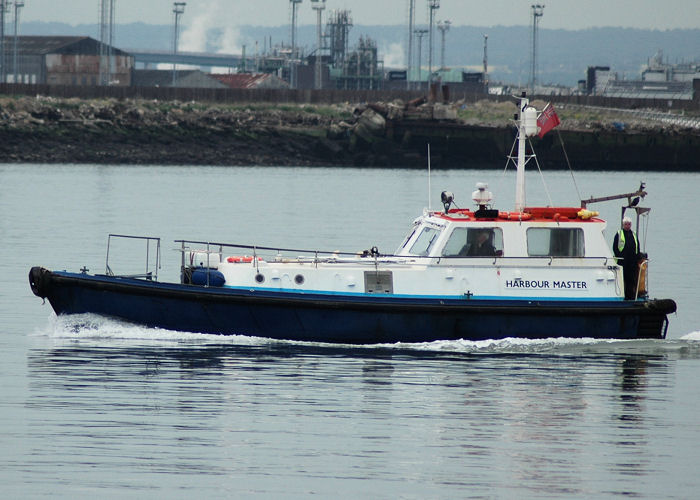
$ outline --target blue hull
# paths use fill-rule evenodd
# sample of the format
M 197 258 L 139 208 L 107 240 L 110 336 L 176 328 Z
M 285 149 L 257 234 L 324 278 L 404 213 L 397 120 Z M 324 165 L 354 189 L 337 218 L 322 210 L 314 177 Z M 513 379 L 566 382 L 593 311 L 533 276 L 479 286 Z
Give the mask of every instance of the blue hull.
M 57 314 L 95 313 L 149 326 L 174 330 L 229 335 L 245 335 L 287 340 L 356 344 L 408 342 L 426 342 L 438 340 L 480 340 L 510 337 L 533 338 L 566 337 L 621 338 L 664 338 L 668 325 L 666 314 L 675 311 L 676 304 L 671 300 L 627 301 L 562 301 L 445 299 L 415 299 L 386 296 L 364 296 L 306 294 L 246 290 L 155 282 L 133 279 L 49 271 L 34 267 L 30 273 L 30 283 L 35 294 L 48 299 Z

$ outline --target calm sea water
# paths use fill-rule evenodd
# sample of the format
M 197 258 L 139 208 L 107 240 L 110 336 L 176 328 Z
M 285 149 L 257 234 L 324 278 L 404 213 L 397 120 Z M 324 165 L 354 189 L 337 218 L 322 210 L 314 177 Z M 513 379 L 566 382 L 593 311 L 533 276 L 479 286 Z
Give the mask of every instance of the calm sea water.
M 646 245 L 651 258 L 650 285 L 652 296 L 675 298 L 680 311 L 672 317 L 667 341 L 607 341 L 550 339 L 545 341 L 441 342 L 427 344 L 350 347 L 209 336 L 142 328 L 90 315 L 58 318 L 30 292 L 26 275 L 33 264 L 55 269 L 103 271 L 108 232 L 163 237 L 163 279 L 176 279 L 179 265 L 172 240 L 180 238 L 355 251 L 375 246 L 392 252 L 430 197 L 437 207 L 441 190 L 454 190 L 458 206 L 468 206 L 475 181 L 489 181 L 500 209 L 513 206 L 513 175 L 492 171 L 433 171 L 430 195 L 425 172 L 406 170 L 350 169 L 0 165 L 0 495 L 4 498 L 299 498 L 309 496 L 347 498 L 696 498 L 700 487 L 696 464 L 700 445 L 700 329 L 697 196 L 700 174 L 579 173 L 575 180 L 582 197 L 632 191 L 644 180 L 650 193 L 644 204 L 653 207 Z M 553 205 L 569 205 L 579 198 L 568 172 L 545 175 Z M 548 203 L 539 175 L 528 176 L 529 201 Z M 619 203 L 599 207 L 609 221 L 619 221 Z

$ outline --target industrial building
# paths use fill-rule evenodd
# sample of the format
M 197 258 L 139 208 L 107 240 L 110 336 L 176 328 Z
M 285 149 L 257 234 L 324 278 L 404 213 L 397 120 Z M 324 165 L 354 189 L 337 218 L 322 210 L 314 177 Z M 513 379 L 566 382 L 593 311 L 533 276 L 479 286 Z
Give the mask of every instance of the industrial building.
M 6 73 L 8 83 L 19 83 L 66 85 L 100 85 L 100 63 L 108 63 L 110 76 L 109 85 L 120 86 L 130 86 L 132 82 L 133 56 L 111 46 L 107 52 L 102 43 L 90 37 L 68 36 L 18 36 L 17 41 L 17 67 L 9 64 Z M 13 61 L 15 48 L 14 43 L 5 43 L 5 61 Z M 106 61 L 104 60 L 106 52 L 111 54 Z
M 133 78 L 132 85 L 138 87 L 160 87 L 165 88 L 169 87 L 182 88 L 227 88 L 224 84 L 211 77 L 212 76 L 199 70 L 177 70 L 174 75 L 172 70 L 160 70 L 140 69 L 133 71 Z
M 660 49 L 653 57 L 649 59 L 646 69 L 642 73 L 642 80 L 648 82 L 691 82 L 695 79 L 700 79 L 700 63 L 696 62 L 688 62 L 673 64 L 663 61 L 663 53 Z
M 285 89 L 289 88 L 289 84 L 285 81 L 273 74 L 250 74 L 240 73 L 238 74 L 210 74 L 210 78 L 229 88 L 240 89 Z
M 488 88 L 484 72 L 467 72 L 460 68 L 455 68 L 449 69 L 445 68 L 433 72 L 433 83 L 437 84 L 441 87 L 447 87 L 450 95 L 455 97 L 460 96 L 479 94 L 486 94 Z M 406 71 L 389 71 L 383 85 L 384 90 L 404 90 L 406 87 Z M 417 68 L 413 69 L 414 78 L 411 82 L 411 89 L 422 90 L 428 93 L 429 87 L 428 79 L 430 74 L 427 69 Z
M 587 71 L 587 80 L 579 82 L 579 87 L 588 94 L 610 97 L 692 100 L 694 94 L 693 81 L 700 80 L 700 64 L 694 63 L 687 63 L 671 64 L 663 62 L 663 53 L 659 50 L 656 55 L 650 58 L 646 67 L 641 74 L 641 78 L 632 80 L 622 79 L 607 66 L 597 66 L 589 67 Z
M 349 90 L 374 90 L 382 88 L 384 77 L 383 61 L 379 58 L 376 42 L 370 38 L 361 36 L 356 46 L 351 50 L 349 46 L 349 36 L 353 21 L 349 10 L 332 10 L 329 15 L 324 36 L 324 47 L 328 52 L 328 56 L 323 58 L 329 66 L 329 77 L 324 87 Z
M 343 52 L 341 56 L 332 61 L 330 72 L 331 86 L 336 89 L 359 90 L 376 90 L 382 88 L 384 77 L 383 61 L 379 60 L 376 42 L 368 37 L 360 37 L 358 44 L 351 52 Z

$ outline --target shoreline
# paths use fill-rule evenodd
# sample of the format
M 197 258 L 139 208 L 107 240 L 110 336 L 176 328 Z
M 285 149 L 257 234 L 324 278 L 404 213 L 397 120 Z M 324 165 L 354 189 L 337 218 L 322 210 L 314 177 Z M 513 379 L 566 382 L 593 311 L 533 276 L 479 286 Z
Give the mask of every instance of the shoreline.
M 356 106 L 347 103 L 329 106 L 297 105 L 212 105 L 190 102 L 135 101 L 0 97 L 0 161 L 7 163 L 40 163 L 55 164 L 76 163 L 156 165 L 285 166 L 331 166 L 425 168 L 427 143 L 431 144 L 433 167 L 438 168 L 501 168 L 512 143 L 513 132 L 509 122 L 514 107 L 508 103 L 481 102 L 454 106 L 425 104 L 379 103 Z M 579 170 L 623 170 L 700 171 L 700 130 L 653 123 L 621 122 L 600 112 L 587 117 L 579 110 L 563 108 L 559 111 L 562 123 L 558 131 L 532 140 L 541 164 L 548 169 L 568 169 L 557 134 L 561 134 L 573 167 Z

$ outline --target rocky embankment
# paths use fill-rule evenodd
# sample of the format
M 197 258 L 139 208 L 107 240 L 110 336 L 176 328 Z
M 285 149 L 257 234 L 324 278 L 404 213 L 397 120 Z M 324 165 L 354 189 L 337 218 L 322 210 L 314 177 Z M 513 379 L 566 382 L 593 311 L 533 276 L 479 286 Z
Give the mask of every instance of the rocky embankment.
M 63 99 L 22 97 L 0 100 L 0 161 L 12 162 L 165 164 L 262 165 L 304 165 L 318 163 L 320 159 L 308 154 L 315 149 L 318 138 L 324 136 L 333 119 L 315 109 L 284 106 L 247 107 L 221 106 L 177 102 Z
M 426 143 L 431 143 L 435 165 L 439 167 L 502 166 L 504 157 L 513 142 L 510 122 L 515 110 L 514 104 L 485 101 L 450 105 L 430 104 L 425 101 L 334 105 L 210 104 L 194 102 L 59 99 L 38 97 L 0 97 L 0 162 L 150 164 L 263 165 L 335 165 L 424 167 Z M 700 145 L 700 131 L 634 117 L 622 117 L 609 113 L 562 107 L 559 111 L 562 122 L 560 129 L 572 161 L 579 160 L 585 169 L 607 162 L 616 168 L 647 168 L 679 170 L 698 169 L 697 149 Z M 552 133 L 536 145 L 541 158 L 557 168 L 563 165 L 561 150 Z

